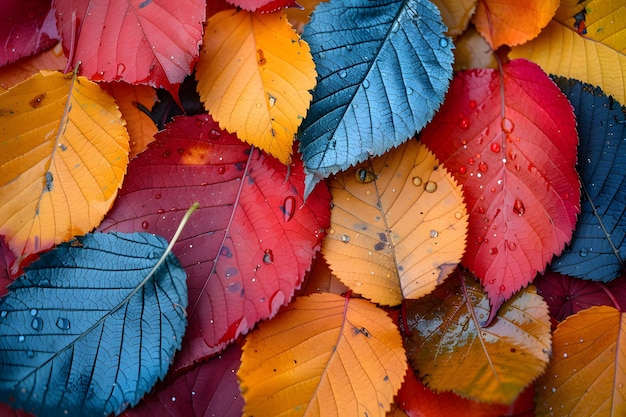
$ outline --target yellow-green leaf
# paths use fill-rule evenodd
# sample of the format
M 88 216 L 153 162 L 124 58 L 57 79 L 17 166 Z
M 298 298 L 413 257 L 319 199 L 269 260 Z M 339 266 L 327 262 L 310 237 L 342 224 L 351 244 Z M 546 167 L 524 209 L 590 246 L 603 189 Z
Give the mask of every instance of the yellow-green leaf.
M 387 314 L 366 300 L 346 298 L 331 294 L 314 294 L 296 300 L 272 320 L 261 324 L 258 329 L 247 336 L 242 355 L 242 363 L 238 373 L 242 393 L 245 399 L 244 416 L 270 417 L 291 416 L 384 416 L 403 380 L 407 368 L 406 357 L 398 329 Z
M 621 313 L 613 307 L 603 306 L 596 306 L 571 316 L 559 324 L 554 334 L 552 359 L 546 372 L 537 382 L 537 416 L 555 416 L 616 417 L 626 415 L 626 313 Z
M 236 133 L 239 138 L 266 151 L 285 163 L 290 160 L 294 136 L 308 109 L 312 97 L 309 91 L 314 88 L 316 80 L 315 66 L 307 43 L 296 34 L 282 12 L 262 14 L 239 10 L 226 10 L 213 15 L 207 22 L 204 38 L 204 43 L 196 69 L 197 88 L 206 109 L 219 123 L 221 128 Z
M 13 87 L 0 96 L 0 235 L 4 235 L 13 252 L 20 258 L 47 249 L 60 242 L 85 233 L 98 225 L 112 204 L 125 173 L 128 162 L 129 138 L 119 111 L 113 99 L 96 84 L 83 77 L 73 78 L 72 74 L 44 71 Z
M 407 324 L 412 333 L 406 341 L 407 354 L 413 366 L 429 387 L 436 391 L 452 391 L 464 397 L 484 402 L 508 404 L 512 403 L 521 391 L 541 374 L 547 365 L 550 351 L 550 324 L 547 305 L 532 286 L 517 293 L 501 307 L 497 316 L 488 327 L 481 327 L 482 323 L 488 319 L 490 310 L 488 299 L 477 282 L 468 273 L 460 278 L 460 273 L 455 275 L 425 299 L 407 304 Z
M 577 79 L 598 86 L 622 103 L 626 102 L 626 8 L 623 4 L 609 0 L 590 1 L 576 6 L 571 0 L 563 2 L 554 18 L 536 39 L 518 47 L 514 47 L 510 54 L 511 58 L 526 58 L 539 64 L 545 72 Z
M 448 276 L 462 258 L 465 248 L 468 220 L 460 186 L 422 143 L 412 140 L 385 154 L 338 174 L 329 182 L 334 206 L 331 212 L 331 223 L 322 250 L 332 271 L 350 288 L 377 303 L 385 305 L 398 305 L 405 299 L 415 299 L 429 293 Z

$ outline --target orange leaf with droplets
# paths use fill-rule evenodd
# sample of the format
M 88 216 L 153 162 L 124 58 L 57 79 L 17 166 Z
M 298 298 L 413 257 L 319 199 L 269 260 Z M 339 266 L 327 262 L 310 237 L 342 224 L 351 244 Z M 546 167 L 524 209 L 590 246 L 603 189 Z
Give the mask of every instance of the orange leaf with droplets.
M 205 107 L 223 129 L 236 133 L 239 138 L 269 153 L 285 164 L 290 158 L 294 136 L 308 109 L 312 97 L 309 91 L 315 86 L 316 73 L 308 45 L 295 32 L 282 12 L 265 14 L 253 13 L 242 10 L 226 10 L 209 17 L 205 32 L 204 43 L 196 70 L 197 88 Z
M 554 15 L 559 5 L 559 0 L 529 0 L 521 2 L 516 0 L 480 0 L 473 21 L 477 29 L 494 50 L 503 45 L 513 46 L 522 44 L 536 37 L 540 32 L 550 21 Z
M 336 175 L 329 183 L 333 199 L 330 230 L 321 247 L 332 271 L 350 288 L 377 303 L 385 305 L 399 305 L 403 299 L 419 298 L 430 292 L 449 275 L 463 256 L 468 224 L 460 186 L 424 145 L 412 140 L 385 154 Z
M 113 99 L 87 78 L 46 71 L 37 74 L 0 95 L 0 218 L 0 235 L 5 235 L 8 244 L 18 258 L 47 249 L 58 243 L 87 232 L 98 225 L 112 204 L 126 171 L 129 150 L 128 137 L 121 115 Z
M 154 135 L 158 130 L 155 123 L 147 113 L 151 111 L 157 97 L 154 88 L 143 85 L 133 85 L 122 82 L 114 82 L 112 83 L 100 83 L 102 88 L 115 98 L 124 119 L 126 121 L 130 140 L 130 154 L 129 158 L 132 159 L 145 150 L 150 142 L 154 141 Z
M 424 381 L 430 388 L 438 392 L 452 391 L 464 397 L 484 402 L 507 404 L 513 403 L 522 390 L 543 372 L 549 360 L 551 334 L 548 307 L 532 286 L 517 293 L 508 301 L 488 327 L 481 326 L 489 314 L 489 304 L 478 283 L 467 273 L 462 276 L 460 272 L 427 297 L 419 301 L 407 303 L 407 323 L 412 333 L 406 340 L 407 354 L 414 369 L 418 370 Z
M 355 415 L 384 416 L 402 382 L 407 368 L 406 357 L 398 329 L 385 312 L 365 300 L 346 298 L 331 294 L 316 294 L 297 299 L 271 321 L 262 323 L 257 330 L 248 335 L 243 349 L 242 362 L 238 374 L 242 391 L 245 401 L 244 416 L 284 416 L 301 415 L 306 416 Z
M 492 318 L 501 304 L 515 292 L 532 281 L 538 272 L 543 272 L 554 254 L 560 254 L 571 237 L 580 208 L 580 185 L 575 167 L 578 138 L 571 104 L 554 83 L 536 64 L 523 60 L 515 60 L 503 66 L 502 73 L 496 70 L 474 70 L 456 74 L 445 102 L 431 123 L 422 131 L 421 140 L 428 145 L 461 184 L 470 216 L 467 249 L 462 262 L 479 277 L 488 294 L 492 307 Z
M 590 417 L 611 416 L 617 417 L 626 415 L 626 314 L 607 306 L 598 306 L 582 311 L 560 323 L 554 334 L 552 359 L 546 373 L 537 383 L 537 416 L 586 416 Z

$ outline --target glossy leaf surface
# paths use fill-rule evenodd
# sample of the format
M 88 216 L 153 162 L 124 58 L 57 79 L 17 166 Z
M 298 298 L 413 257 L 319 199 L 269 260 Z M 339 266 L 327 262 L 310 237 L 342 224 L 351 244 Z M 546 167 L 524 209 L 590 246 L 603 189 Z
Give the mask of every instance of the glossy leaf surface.
M 180 83 L 191 71 L 192 64 L 197 57 L 202 34 L 202 24 L 205 20 L 206 6 L 203 0 L 184 0 L 173 2 L 166 0 L 92 0 L 86 1 L 54 0 L 59 28 L 62 36 L 64 48 L 74 68 L 80 61 L 79 73 L 95 81 L 124 81 L 168 88 L 173 84 Z
M 607 97 L 601 89 L 573 80 L 558 77 L 557 84 L 572 104 L 576 117 L 580 141 L 578 152 L 578 170 L 582 184 L 582 194 L 581 212 L 571 243 L 552 265 L 553 270 L 567 275 L 607 282 L 626 272 L 624 261 L 626 257 L 626 200 L 623 193 L 626 188 L 626 110 L 611 97 Z
M 310 90 L 315 86 L 315 66 L 307 44 L 293 30 L 285 15 L 280 13 L 263 14 L 231 9 L 213 15 L 208 21 L 204 44 L 197 68 L 198 90 L 206 108 L 223 129 L 236 133 L 239 138 L 262 149 L 286 164 L 292 152 L 294 136 L 307 111 L 311 98 Z
M 282 305 L 290 300 L 320 246 L 324 228 L 328 227 L 330 197 L 327 189 L 319 187 L 305 205 L 302 196 L 304 174 L 301 163 L 294 158 L 289 175 L 285 165 L 242 142 L 234 136 L 221 131 L 216 123 L 207 114 L 178 118 L 159 134 L 155 142 L 129 165 L 129 172 L 116 204 L 103 222 L 101 229 L 122 231 L 143 230 L 167 237 L 172 236 L 180 217 L 195 200 L 200 206 L 173 249 L 189 276 L 189 325 L 183 352 L 178 356 L 177 368 L 189 366 L 194 362 L 218 351 L 240 334 L 244 334 L 259 320 L 272 317 Z
M 561 416 L 582 415 L 591 417 L 610 416 L 622 416 L 626 411 L 626 315 L 611 307 L 601 306 L 584 310 L 560 323 L 554 334 L 553 347 L 553 356 L 545 375 L 538 381 L 537 416 L 557 415 Z
M 0 189 L 0 234 L 5 235 L 7 242 L 18 258 L 47 249 L 58 243 L 88 231 L 98 225 L 113 202 L 126 170 L 129 150 L 128 135 L 119 111 L 113 99 L 96 84 L 82 77 L 76 78 L 56 72 L 41 72 L 0 95 Z
M 456 268 L 464 253 L 467 230 L 467 217 L 460 186 L 424 145 L 412 140 L 381 156 L 372 159 L 337 175 L 329 181 L 333 202 L 330 230 L 323 244 L 323 253 L 331 268 L 341 281 L 356 292 L 379 304 L 398 305 L 405 299 L 416 299 L 428 294 Z
M 412 364 L 428 386 L 436 391 L 452 391 L 463 396 L 485 402 L 511 404 L 525 387 L 542 374 L 549 360 L 551 335 L 547 306 L 532 286 L 521 291 L 504 304 L 498 315 L 488 327 L 481 327 L 489 315 L 489 304 L 478 283 L 467 273 L 461 282 L 456 274 L 423 300 L 409 302 L 407 306 L 407 323 L 412 332 L 406 341 L 407 354 Z
M 0 300 L 0 399 L 18 408 L 41 415 L 52 416 L 77 415 L 107 415 L 137 403 L 168 370 L 176 350 L 180 347 L 186 324 L 184 310 L 187 304 L 186 275 L 174 255 L 168 254 L 163 264 L 152 274 L 152 270 L 164 253 L 168 242 L 151 234 L 97 234 L 80 237 L 70 243 L 62 244 L 28 267 L 25 273 L 11 285 L 9 294 Z
M 467 250 L 462 262 L 479 277 L 489 296 L 493 317 L 501 304 L 515 292 L 530 283 L 538 271 L 542 272 L 554 254 L 559 254 L 570 239 L 579 209 L 580 185 L 575 168 L 577 139 L 573 111 L 567 99 L 538 66 L 525 60 L 515 60 L 503 66 L 502 78 L 496 70 L 473 70 L 458 74 L 453 81 L 448 100 L 422 134 L 421 139 L 463 186 L 464 195 L 470 217 Z
M 332 1 L 318 5 L 302 36 L 310 45 L 318 74 L 318 84 L 314 92 L 310 110 L 300 129 L 298 136 L 307 174 L 307 195 L 317 181 L 365 160 L 370 156 L 379 155 L 404 142 L 429 121 L 442 102 L 452 74 L 452 42 L 444 35 L 445 27 L 435 6 L 429 2 L 386 0 L 373 4 L 363 0 Z
M 331 294 L 315 294 L 310 296 L 297 299 L 271 321 L 261 324 L 258 330 L 248 335 L 243 349 L 242 362 L 238 375 L 245 400 L 244 416 L 263 415 L 281 416 L 294 415 L 312 416 L 355 415 L 384 416 L 404 377 L 407 367 L 401 338 L 395 325 L 385 312 L 365 300 L 345 298 Z

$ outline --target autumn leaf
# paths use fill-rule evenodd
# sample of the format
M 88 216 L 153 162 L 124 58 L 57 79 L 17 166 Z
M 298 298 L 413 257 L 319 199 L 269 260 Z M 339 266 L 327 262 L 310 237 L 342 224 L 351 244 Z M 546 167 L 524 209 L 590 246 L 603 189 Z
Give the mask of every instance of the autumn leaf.
M 166 0 L 129 1 L 123 0 L 90 1 L 53 0 L 64 48 L 73 67 L 80 61 L 80 73 L 94 81 L 123 81 L 150 85 L 156 87 L 171 88 L 172 84 L 180 83 L 190 73 L 193 62 L 197 59 L 206 9 L 205 1 L 199 0 L 188 0 L 173 2 Z
M 464 252 L 467 229 L 467 216 L 460 188 L 452 177 L 425 146 L 415 141 L 410 141 L 389 152 L 337 175 L 329 183 L 333 199 L 330 228 L 322 249 L 331 269 L 347 287 L 379 304 L 396 306 L 406 299 L 416 299 L 428 294 L 455 269 Z
M 15 277 L 11 274 L 11 266 L 15 261 L 15 256 L 3 239 L 0 236 L 0 297 L 5 295 L 7 292 L 7 288 L 10 283 L 12 283 Z
M 462 262 L 479 277 L 489 296 L 493 317 L 502 303 L 518 290 L 531 282 L 537 272 L 542 272 L 554 254 L 559 254 L 570 239 L 579 210 L 580 186 L 575 168 L 577 137 L 573 112 L 568 100 L 540 68 L 526 60 L 515 60 L 503 66 L 502 73 L 494 70 L 474 70 L 461 73 L 454 77 L 447 100 L 435 118 L 423 131 L 421 139 L 463 186 L 464 195 L 470 217 L 467 249 Z
M 321 253 L 319 253 L 313 261 L 310 269 L 306 274 L 303 280 L 301 287 L 295 292 L 294 296 L 298 297 L 318 293 L 330 293 L 340 295 L 347 293 L 350 289 L 344 284 L 337 277 L 331 270 Z
M 396 392 L 400 386 L 407 368 L 402 341 L 397 328 L 385 312 L 365 300 L 346 298 L 331 294 L 316 294 L 296 300 L 270 322 L 261 323 L 258 330 L 248 335 L 243 348 L 242 362 L 238 375 L 245 400 L 244 416 L 274 416 L 301 415 L 306 416 L 355 415 L 384 416 Z
M 180 217 L 192 202 L 198 201 L 200 206 L 173 250 L 188 274 L 189 300 L 189 324 L 183 349 L 175 367 L 180 369 L 221 350 L 240 334 L 245 334 L 259 320 L 273 317 L 282 305 L 288 303 L 310 265 L 315 252 L 320 248 L 324 228 L 328 227 L 330 197 L 327 189 L 319 187 L 307 203 L 303 202 L 304 175 L 301 161 L 295 158 L 288 171 L 283 164 L 222 131 L 207 114 L 190 117 L 179 117 L 158 134 L 155 141 L 129 165 L 129 172 L 115 204 L 100 227 L 102 231 L 147 231 L 167 237 L 171 236 Z
M 433 2 L 437 7 L 441 14 L 443 22 L 447 28 L 447 36 L 456 37 L 462 34 L 468 27 L 469 22 L 476 9 L 477 0 L 465 0 L 461 1 L 457 0 L 433 0 Z
M 582 194 L 581 213 L 570 244 L 559 257 L 555 259 L 552 265 L 553 270 L 570 276 L 607 282 L 626 272 L 624 261 L 626 257 L 626 202 L 623 198 L 623 190 L 626 186 L 626 109 L 611 97 L 607 97 L 601 89 L 575 80 L 568 80 L 559 76 L 555 82 L 571 102 L 575 112 L 580 142 L 578 153 L 578 170 L 582 185 Z
M 626 411 L 626 314 L 606 305 L 582 311 L 568 318 L 558 326 L 553 339 L 553 356 L 545 375 L 538 381 L 537 416 L 548 416 L 557 415 L 562 416 L 577 415 L 593 417 L 608 416 L 622 416 Z
M 452 42 L 444 35 L 445 29 L 437 9 L 431 2 L 388 0 L 373 5 L 365 0 L 331 1 L 318 5 L 302 36 L 310 44 L 318 75 L 318 84 L 314 92 L 310 110 L 300 129 L 298 136 L 307 174 L 306 195 L 316 183 L 334 173 L 366 160 L 369 156 L 377 156 L 404 142 L 429 121 L 443 100 L 452 72 Z
M 606 92 L 622 103 L 626 103 L 626 85 L 623 80 L 626 69 L 626 12 L 621 3 L 608 0 L 586 1 L 564 0 L 554 18 L 537 38 L 521 46 L 513 48 L 509 56 L 513 58 L 526 58 L 539 64 L 546 72 L 580 80 L 595 86 L 599 86 Z M 588 29 L 587 20 L 589 20 L 593 30 Z
M 262 14 L 233 9 L 219 12 L 208 19 L 204 43 L 196 71 L 198 91 L 207 111 L 220 123 L 221 128 L 236 133 L 239 138 L 264 150 L 284 163 L 288 162 L 292 151 L 294 136 L 307 111 L 311 98 L 310 90 L 315 86 L 315 67 L 307 44 L 300 39 L 282 13 Z
M 129 149 L 128 136 L 118 108 L 113 99 L 96 84 L 84 78 L 53 72 L 41 72 L 0 95 L 0 176 L 3 180 L 0 189 L 0 231 L 19 260 L 30 254 L 47 249 L 58 243 L 87 232 L 98 225 L 113 202 L 126 170 Z
M 453 68 L 457 72 L 473 69 L 479 69 L 488 68 L 497 69 L 498 65 L 494 54 L 489 45 L 482 36 L 478 33 L 474 27 L 470 27 L 459 37 L 455 41 L 454 59 Z
M 478 31 L 494 50 L 503 45 L 513 46 L 522 44 L 536 37 L 540 32 L 550 21 L 555 14 L 560 2 L 559 0 L 532 0 L 521 2 L 510 0 L 483 0 L 478 2 L 478 6 L 473 21 Z
M 6 66 L 0 67 L 0 94 L 13 86 L 29 78 L 33 75 L 39 72 L 42 67 L 48 70 L 56 70 L 61 71 L 66 67 L 67 61 L 63 53 L 60 41 L 54 47 L 28 58 L 22 59 L 12 64 Z
M 294 0 L 229 0 L 230 3 L 242 9 L 249 11 L 255 11 L 261 13 L 273 12 L 283 8 L 294 7 L 298 7 L 298 3 Z
M 529 287 L 517 293 L 505 304 L 489 327 L 481 327 L 489 315 L 489 304 L 478 283 L 473 280 L 469 274 L 464 274 L 459 282 L 460 272 L 424 299 L 407 304 L 407 324 L 412 333 L 406 340 L 407 354 L 413 366 L 428 386 L 438 392 L 452 391 L 462 396 L 484 402 L 511 404 L 526 386 L 543 373 L 549 359 L 551 338 L 547 304 L 536 293 L 534 287 Z

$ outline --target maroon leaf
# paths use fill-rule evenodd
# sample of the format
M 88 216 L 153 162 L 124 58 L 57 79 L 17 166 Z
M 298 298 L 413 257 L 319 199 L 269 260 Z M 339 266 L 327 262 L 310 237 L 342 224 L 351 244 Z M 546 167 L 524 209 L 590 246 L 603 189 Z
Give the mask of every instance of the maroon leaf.
M 0 416 L 5 417 L 34 417 L 33 415 L 25 412 L 26 411 L 20 410 L 15 410 L 11 408 L 8 404 L 0 402 Z
M 245 10 L 259 12 L 263 13 L 272 12 L 276 11 L 280 9 L 296 7 L 296 9 L 300 7 L 296 1 L 297 0 L 227 0 L 232 4 Z
M 206 9 L 205 1 L 197 0 L 172 1 L 166 0 L 92 0 L 86 1 L 54 0 L 64 48 L 69 57 L 70 64 L 74 66 L 80 61 L 80 73 L 95 81 L 124 81 L 134 84 L 146 84 L 156 87 L 170 88 L 172 84 L 180 83 L 188 75 L 193 64 L 198 55 Z
M 244 334 L 259 320 L 272 317 L 280 307 L 289 301 L 302 279 L 320 245 L 324 228 L 328 227 L 330 195 L 326 188 L 321 187 L 303 203 L 304 173 L 301 162 L 295 154 L 290 171 L 276 160 L 240 141 L 233 135 L 220 131 L 218 125 L 207 115 L 178 118 L 159 134 L 147 150 L 129 164 L 128 173 L 115 205 L 101 225 L 100 230 L 147 231 L 170 238 L 185 211 L 197 200 L 200 204 L 173 250 L 188 274 L 189 302 L 189 323 L 183 348 L 176 365 L 179 369 L 218 351 L 240 334 Z
M 240 364 L 241 348 L 234 343 L 218 356 L 194 367 L 190 370 L 179 375 L 172 381 L 157 387 L 155 392 L 146 397 L 134 408 L 125 412 L 124 417 L 160 416 L 181 417 L 204 416 L 241 417 L 244 403 L 240 392 L 236 373 Z
M 51 47 L 57 43 L 60 38 L 56 26 L 56 20 L 51 5 L 52 0 L 3 0 L 0 4 L 0 39 L 2 39 L 2 47 L 0 47 L 0 67 L 16 61 L 21 58 L 31 56 Z
M 10 271 L 12 265 L 16 258 L 13 252 L 9 248 L 5 242 L 3 236 L 0 236 L 0 297 L 5 295 L 7 292 L 7 287 L 14 279 Z

